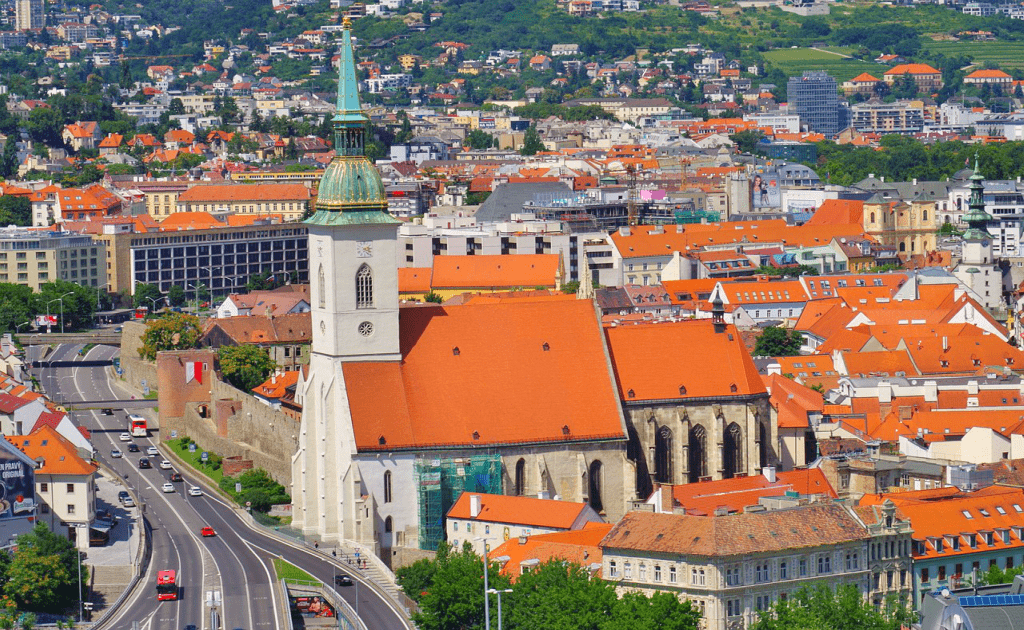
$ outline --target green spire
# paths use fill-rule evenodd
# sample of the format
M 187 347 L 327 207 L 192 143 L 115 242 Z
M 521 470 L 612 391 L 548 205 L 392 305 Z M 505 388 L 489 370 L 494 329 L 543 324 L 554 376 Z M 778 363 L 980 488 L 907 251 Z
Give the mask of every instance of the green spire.
M 969 227 L 963 236 L 964 240 L 982 240 L 990 237 L 987 231 L 987 223 L 993 218 L 985 211 L 984 196 L 984 179 L 979 170 L 978 157 L 976 153 L 974 171 L 970 179 L 970 186 L 969 209 L 964 218 Z
M 335 151 L 337 155 L 355 156 L 364 154 L 365 130 L 367 118 L 362 111 L 358 93 L 358 84 L 351 37 L 351 20 L 345 16 L 343 23 L 342 42 L 339 61 L 339 74 L 336 113 L 332 120 L 335 132 Z

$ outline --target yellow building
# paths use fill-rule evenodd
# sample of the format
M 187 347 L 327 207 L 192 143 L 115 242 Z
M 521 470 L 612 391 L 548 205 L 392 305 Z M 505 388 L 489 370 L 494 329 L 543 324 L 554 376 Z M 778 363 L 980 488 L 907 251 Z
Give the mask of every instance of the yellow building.
M 891 201 L 877 194 L 864 202 L 864 228 L 866 233 L 876 239 L 880 244 L 895 247 L 900 254 L 923 254 L 934 250 L 936 246 L 936 233 L 938 226 L 936 219 L 934 202 L 915 202 Z
M 245 214 L 281 214 L 285 221 L 294 221 L 302 219 L 310 205 L 310 189 L 300 183 L 288 184 L 236 184 L 195 186 L 177 196 L 177 212 L 199 212 Z
M 104 245 L 93 240 L 90 236 L 77 234 L 39 231 L 16 227 L 0 229 L 0 283 L 10 283 L 27 286 L 38 293 L 40 285 L 59 280 L 64 280 L 88 287 L 100 287 L 106 284 Z
M 410 72 L 422 62 L 422 57 L 411 54 L 403 54 L 398 57 L 398 61 L 404 72 Z

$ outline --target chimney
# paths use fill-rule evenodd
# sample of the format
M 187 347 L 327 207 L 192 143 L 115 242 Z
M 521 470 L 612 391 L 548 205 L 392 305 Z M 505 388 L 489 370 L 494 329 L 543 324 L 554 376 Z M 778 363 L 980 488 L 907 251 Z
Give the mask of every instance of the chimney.
M 943 336 L 942 339 L 942 346 L 943 352 L 949 351 L 949 347 L 948 336 Z
M 763 468 L 763 475 L 769 483 L 776 483 L 777 479 L 776 472 L 776 468 L 772 466 L 768 466 Z
M 913 178 L 912 180 L 912 184 L 913 186 L 917 186 L 918 181 L 917 178 Z
M 471 518 L 475 518 L 479 515 L 481 507 L 481 499 L 480 495 L 474 495 L 476 494 L 470 496 L 470 514 Z
M 520 535 L 518 538 L 520 546 L 521 545 L 525 545 L 528 539 L 528 536 L 524 535 Z
M 540 499 L 546 500 L 550 499 L 550 493 L 547 491 L 542 490 L 538 492 L 537 498 Z
M 272 376 L 271 378 L 271 382 L 272 384 L 276 384 L 276 382 L 277 372 L 275 371 Z

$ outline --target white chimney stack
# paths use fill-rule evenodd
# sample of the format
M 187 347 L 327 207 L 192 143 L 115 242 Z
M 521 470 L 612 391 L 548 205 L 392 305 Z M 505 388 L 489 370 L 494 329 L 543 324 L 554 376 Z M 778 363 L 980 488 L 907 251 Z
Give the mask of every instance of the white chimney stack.
M 777 480 L 775 467 L 769 466 L 763 468 L 763 475 L 769 483 L 776 483 Z
M 480 495 L 470 495 L 470 514 L 471 518 L 475 518 L 479 515 L 481 508 L 481 499 Z

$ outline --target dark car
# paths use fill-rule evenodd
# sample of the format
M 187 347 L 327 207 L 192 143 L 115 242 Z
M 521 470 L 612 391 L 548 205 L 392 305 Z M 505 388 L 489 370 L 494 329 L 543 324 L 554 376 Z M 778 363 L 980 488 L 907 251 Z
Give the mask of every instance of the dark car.
M 118 494 L 118 498 L 119 502 L 123 503 L 126 499 L 130 497 L 130 494 L 126 491 L 120 491 Z
M 352 586 L 353 582 L 349 576 L 345 574 L 336 575 L 334 580 L 336 585 L 341 586 Z
M 116 525 L 118 523 L 118 519 L 108 510 L 104 509 L 96 509 L 96 519 L 98 520 L 110 522 Z
M 139 461 L 139 469 L 148 469 L 152 467 L 151 463 L 148 457 L 142 457 Z
M 133 442 L 127 445 L 127 450 L 130 452 L 140 452 L 140 447 L 135 443 Z
M 182 476 L 180 473 L 176 472 L 172 472 L 169 476 L 169 480 L 172 482 L 182 482 L 183 480 Z
M 108 416 L 113 415 L 113 410 L 110 408 L 103 408 L 101 411 L 102 415 L 104 415 Z

